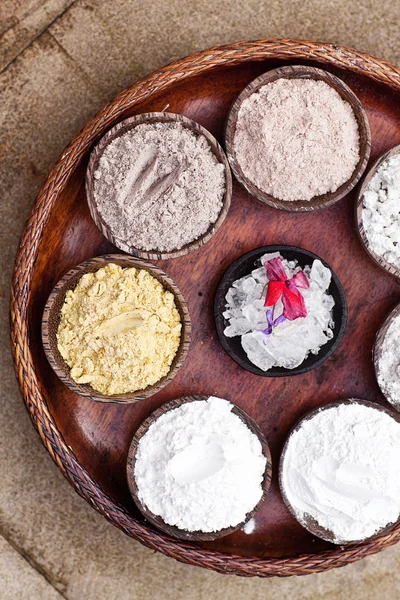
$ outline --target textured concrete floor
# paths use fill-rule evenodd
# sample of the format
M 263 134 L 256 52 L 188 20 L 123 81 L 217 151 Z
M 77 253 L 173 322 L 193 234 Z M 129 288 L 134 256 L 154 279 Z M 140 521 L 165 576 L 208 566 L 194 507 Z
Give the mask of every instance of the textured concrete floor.
M 167 1 L 137 0 L 0 0 L 0 105 L 1 209 L 0 248 L 3 263 L 0 272 L 0 340 L 3 350 L 0 356 L 1 397 L 0 408 L 0 600 L 50 600 L 64 597 L 70 600 L 215 599 L 345 600 L 400 599 L 400 546 L 342 569 L 301 578 L 262 580 L 223 576 L 181 564 L 146 549 L 109 525 L 76 495 L 49 458 L 31 424 L 17 389 L 8 348 L 8 287 L 15 251 L 27 212 L 46 173 L 67 142 L 102 104 L 136 79 L 171 60 L 209 46 L 239 39 L 288 36 L 332 42 L 355 47 L 400 65 L 400 1 L 344 0 L 256 0 L 215 2 L 211 0 Z

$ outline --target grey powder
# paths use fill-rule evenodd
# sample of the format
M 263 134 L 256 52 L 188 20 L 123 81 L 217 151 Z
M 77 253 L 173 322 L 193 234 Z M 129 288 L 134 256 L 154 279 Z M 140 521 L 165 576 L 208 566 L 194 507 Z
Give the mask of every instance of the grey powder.
M 94 189 L 95 201 L 102 218 L 112 231 L 115 237 L 141 250 L 154 251 L 169 251 L 178 250 L 203 235 L 217 219 L 222 208 L 225 185 L 224 165 L 220 163 L 212 151 L 209 142 L 203 135 L 194 133 L 180 123 L 160 123 L 138 125 L 113 141 L 105 148 L 94 176 Z

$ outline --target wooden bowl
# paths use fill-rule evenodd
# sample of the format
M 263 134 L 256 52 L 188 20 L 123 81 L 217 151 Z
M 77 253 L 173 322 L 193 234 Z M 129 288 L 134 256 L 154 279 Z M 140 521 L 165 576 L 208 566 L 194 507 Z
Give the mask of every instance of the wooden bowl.
M 400 315 L 400 304 L 398 304 L 387 316 L 378 331 L 375 340 L 373 350 L 373 361 L 376 379 L 379 386 L 383 395 L 388 402 L 398 411 L 400 411 L 400 404 L 396 405 L 380 386 L 379 377 L 379 373 L 380 369 L 379 365 L 382 353 L 382 349 L 384 340 L 388 330 L 395 318 Z
M 83 396 L 99 402 L 126 404 L 139 401 L 156 393 L 168 384 L 172 380 L 183 363 L 189 348 L 191 333 L 191 324 L 188 309 L 184 298 L 173 280 L 159 268 L 142 260 L 122 255 L 109 254 L 91 259 L 73 268 L 64 275 L 54 288 L 46 303 L 42 319 L 42 338 L 44 350 L 51 367 L 63 382 L 73 391 Z M 67 291 L 74 289 L 84 274 L 95 272 L 109 263 L 114 263 L 122 267 L 134 267 L 146 270 L 174 295 L 176 306 L 180 314 L 182 329 L 179 347 L 168 374 L 155 384 L 147 387 L 143 390 L 121 394 L 107 395 L 95 390 L 89 384 L 78 384 L 71 377 L 69 367 L 59 352 L 56 337 L 61 315 L 61 311 Z
M 110 129 L 100 140 L 91 153 L 86 175 L 85 183 L 87 200 L 91 216 L 103 235 L 118 248 L 134 256 L 150 260 L 157 260 L 175 258 L 189 253 L 203 246 L 216 232 L 222 224 L 226 216 L 230 206 L 232 194 L 232 179 L 229 164 L 224 151 L 212 134 L 198 123 L 182 115 L 162 112 L 152 112 L 131 117 L 120 122 Z M 166 252 L 141 250 L 116 237 L 99 213 L 94 197 L 94 175 L 102 154 L 107 146 L 114 140 L 140 124 L 156 123 L 158 122 L 179 123 L 197 135 L 201 135 L 205 137 L 218 161 L 224 165 L 225 173 L 225 190 L 221 210 L 217 219 L 202 236 L 179 249 Z
M 258 77 L 245 87 L 233 104 L 228 114 L 225 130 L 225 143 L 227 155 L 233 172 L 236 177 L 249 192 L 262 202 L 277 209 L 295 212 L 307 212 L 330 206 L 348 194 L 355 186 L 361 177 L 367 165 L 371 147 L 371 135 L 367 116 L 358 98 L 346 84 L 340 79 L 327 71 L 309 66 L 297 65 L 293 66 L 286 66 L 271 70 Z M 358 124 L 360 139 L 360 157 L 352 176 L 335 191 L 314 197 L 310 200 L 285 201 L 276 198 L 260 189 L 244 174 L 236 157 L 234 146 L 234 140 L 238 115 L 241 106 L 244 100 L 264 86 L 280 78 L 291 79 L 305 79 L 322 80 L 335 89 L 343 99 L 351 105 Z
M 345 295 L 342 285 L 329 265 L 316 254 L 297 247 L 281 245 L 277 246 L 264 246 L 253 250 L 245 254 L 235 261 L 225 272 L 217 288 L 214 303 L 214 315 L 216 328 L 221 345 L 233 360 L 242 367 L 253 374 L 265 377 L 280 377 L 304 374 L 319 366 L 332 355 L 338 346 L 344 333 L 347 319 L 347 307 Z M 264 371 L 250 361 L 241 345 L 240 336 L 229 338 L 224 335 L 224 330 L 229 324 L 222 314 L 225 310 L 226 295 L 234 281 L 250 273 L 254 269 L 262 264 L 258 261 L 264 253 L 280 252 L 285 259 L 292 260 L 297 260 L 299 265 L 303 268 L 311 263 L 316 259 L 320 260 L 324 266 L 330 269 L 332 275 L 330 286 L 328 290 L 335 300 L 335 305 L 333 309 L 334 329 L 334 336 L 321 349 L 317 355 L 310 354 L 299 366 L 293 369 L 288 369 L 281 367 L 277 367 Z
M 369 255 L 378 266 L 389 273 L 400 279 L 400 269 L 388 262 L 382 257 L 375 253 L 370 246 L 362 221 L 363 201 L 364 194 L 372 178 L 382 163 L 386 161 L 387 159 L 400 153 L 400 145 L 397 145 L 378 158 L 366 175 L 358 191 L 356 205 L 356 219 L 357 231 L 362 244 Z
M 133 438 L 129 449 L 127 461 L 127 477 L 129 489 L 136 505 L 148 521 L 167 534 L 182 540 L 193 541 L 210 541 L 224 537 L 240 529 L 252 518 L 265 498 L 271 483 L 272 469 L 270 449 L 266 439 L 255 421 L 242 409 L 237 406 L 233 407 L 232 412 L 239 417 L 258 438 L 262 446 L 262 451 L 267 461 L 262 484 L 263 494 L 259 502 L 246 516 L 245 520 L 237 525 L 222 529 L 216 532 L 187 531 L 165 523 L 163 519 L 152 512 L 141 502 L 138 496 L 138 490 L 134 474 L 137 448 L 141 438 L 147 432 L 149 428 L 161 415 L 182 405 L 189 402 L 206 400 L 210 397 L 206 395 L 191 395 L 175 399 L 164 404 L 152 413 L 138 428 Z
M 400 423 L 400 415 L 396 414 L 385 408 L 375 403 L 359 399 L 344 399 L 342 400 L 330 403 L 311 411 L 298 421 L 289 434 L 284 445 L 281 455 L 279 469 L 279 485 L 282 498 L 288 510 L 296 520 L 312 534 L 328 542 L 340 545 L 352 545 L 375 539 L 387 533 L 400 522 L 400 518 L 394 523 L 390 523 L 381 529 L 373 535 L 361 540 L 356 540 L 349 542 L 336 541 L 333 532 L 319 525 L 317 521 L 309 515 L 305 515 L 301 521 L 297 515 L 286 495 L 283 484 L 283 464 L 290 439 L 293 433 L 299 429 L 304 421 L 308 421 L 321 412 L 337 406 L 349 404 L 360 404 L 377 410 L 385 413 Z

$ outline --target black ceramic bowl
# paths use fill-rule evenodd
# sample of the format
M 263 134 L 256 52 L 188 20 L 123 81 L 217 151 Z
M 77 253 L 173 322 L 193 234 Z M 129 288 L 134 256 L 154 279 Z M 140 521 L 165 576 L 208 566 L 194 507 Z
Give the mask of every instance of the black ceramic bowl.
M 224 349 L 237 364 L 254 374 L 266 377 L 279 377 L 303 374 L 319 366 L 332 354 L 339 344 L 344 332 L 347 318 L 347 308 L 344 290 L 337 277 L 328 264 L 318 256 L 306 250 L 296 247 L 281 245 L 279 246 L 266 246 L 255 249 L 247 253 L 235 261 L 225 272 L 217 288 L 214 303 L 214 313 L 216 328 L 220 342 Z M 323 265 L 329 268 L 332 274 L 331 282 L 328 291 L 335 301 L 335 305 L 333 309 L 334 329 L 334 336 L 320 350 L 317 355 L 310 354 L 297 368 L 289 369 L 278 367 L 264 371 L 251 363 L 241 345 L 240 336 L 229 338 L 224 335 L 224 330 L 229 324 L 222 314 L 225 310 L 226 302 L 225 298 L 228 291 L 234 281 L 248 274 L 253 270 L 261 266 L 260 259 L 262 255 L 279 251 L 286 260 L 297 260 L 299 266 L 303 268 L 307 265 L 311 265 L 315 259 L 319 259 Z

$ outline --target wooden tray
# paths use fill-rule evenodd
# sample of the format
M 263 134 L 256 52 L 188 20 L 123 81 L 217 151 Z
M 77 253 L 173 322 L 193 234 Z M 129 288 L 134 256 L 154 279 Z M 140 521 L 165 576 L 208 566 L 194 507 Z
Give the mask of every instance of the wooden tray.
M 277 479 L 280 452 L 290 428 L 309 410 L 340 398 L 353 396 L 385 404 L 374 377 L 372 354 L 374 336 L 385 315 L 400 300 L 400 288 L 395 279 L 377 267 L 363 249 L 355 231 L 353 193 L 333 206 L 314 213 L 286 214 L 261 204 L 235 182 L 232 204 L 224 225 L 204 247 L 189 255 L 156 263 L 175 280 L 187 300 L 193 323 L 192 343 L 187 359 L 173 382 L 156 395 L 133 405 L 102 405 L 78 396 L 61 383 L 48 364 L 41 344 L 40 325 L 44 304 L 55 283 L 67 270 L 90 257 L 115 251 L 92 222 L 85 199 L 84 178 L 90 150 L 107 129 L 128 116 L 165 109 L 183 114 L 209 129 L 221 143 L 227 109 L 245 85 L 264 71 L 286 64 L 307 64 L 327 69 L 342 78 L 359 97 L 369 115 L 372 137 L 372 161 L 400 141 L 400 70 L 370 56 L 336 46 L 290 40 L 269 40 L 254 42 L 242 42 L 201 52 L 162 68 L 123 92 L 91 119 L 63 153 L 43 184 L 22 236 L 13 276 L 11 306 L 12 345 L 16 372 L 26 406 L 47 450 L 76 491 L 117 527 L 143 543 L 179 560 L 230 574 L 270 576 L 302 575 L 341 566 L 387 547 L 400 539 L 400 527 L 372 542 L 341 548 L 315 538 L 295 521 L 280 498 Z M 144 521 L 129 494 L 125 470 L 129 444 L 141 421 L 163 402 L 187 394 L 214 394 L 231 400 L 248 411 L 264 432 L 272 450 L 273 478 L 271 489 L 257 516 L 255 532 L 248 535 L 241 531 L 214 542 L 192 543 L 175 540 Z M 213 295 L 222 274 L 235 259 L 253 248 L 270 244 L 296 245 L 317 253 L 333 267 L 345 289 L 349 311 L 346 332 L 338 350 L 321 367 L 298 377 L 265 379 L 240 368 L 224 351 L 218 341 L 213 321 Z

